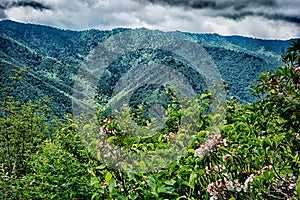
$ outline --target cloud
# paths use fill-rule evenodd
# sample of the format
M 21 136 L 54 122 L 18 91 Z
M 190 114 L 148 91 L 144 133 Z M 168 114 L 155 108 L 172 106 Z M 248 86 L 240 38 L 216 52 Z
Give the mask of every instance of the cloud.
M 46 10 L 51 9 L 50 7 L 38 2 L 34 1 L 28 1 L 24 0 L 16 1 L 2 0 L 0 3 L 0 19 L 3 19 L 7 17 L 6 12 L 4 12 L 8 9 L 16 7 L 29 7 L 38 10 Z
M 199 9 L 204 9 L 208 8 L 212 9 L 221 10 L 229 8 L 233 8 L 235 10 L 241 10 L 248 7 L 256 7 L 267 6 L 271 7 L 276 6 L 276 0 L 250 0 L 252 1 L 246 0 L 136 0 L 145 3 L 160 4 L 174 6 L 181 6 Z
M 279 0 L 226 0 L 137 0 L 137 1 L 145 3 L 167 5 L 172 6 L 176 6 L 193 9 L 206 9 L 212 11 L 207 15 L 212 16 L 220 16 L 231 19 L 236 20 L 243 19 L 248 16 L 258 16 L 273 20 L 277 20 L 286 21 L 286 22 L 300 24 L 300 13 L 292 15 L 285 11 L 279 12 L 278 11 L 279 8 L 286 7 L 289 5 L 290 0 L 284 1 L 279 2 Z M 299 9 L 299 3 L 293 1 L 293 4 L 298 4 L 297 8 Z
M 168 31 L 178 30 L 192 32 L 214 32 L 224 35 L 241 35 L 254 37 L 278 39 L 287 39 L 293 37 L 300 37 L 299 15 L 300 5 L 300 1 L 288 0 L 283 1 L 275 0 L 201 0 L 105 0 L 59 0 L 13 1 L 3 0 L 7 3 L 0 3 L 0 17 L 5 15 L 9 19 L 22 22 L 43 24 L 57 27 L 65 29 L 81 30 L 94 28 L 99 29 L 110 29 L 118 27 L 131 28 L 143 27 Z

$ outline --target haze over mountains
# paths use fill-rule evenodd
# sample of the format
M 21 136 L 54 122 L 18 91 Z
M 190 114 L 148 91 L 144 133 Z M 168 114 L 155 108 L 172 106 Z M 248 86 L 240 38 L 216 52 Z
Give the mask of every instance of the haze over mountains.
M 45 26 L 19 23 L 7 20 L 0 21 L 0 79 L 2 83 L 8 83 L 8 78 L 11 74 L 11 69 L 19 69 L 28 66 L 32 67 L 30 71 L 19 84 L 13 95 L 20 100 L 36 100 L 46 95 L 52 97 L 51 104 L 56 114 L 61 115 L 72 111 L 72 107 L 70 97 L 72 96 L 74 84 L 79 69 L 86 58 L 89 54 L 96 46 L 110 37 L 129 29 L 97 30 L 75 31 L 59 29 Z M 237 97 L 242 101 L 254 101 L 253 97 L 245 89 L 253 84 L 255 79 L 260 75 L 260 72 L 266 72 L 276 68 L 281 65 L 280 57 L 286 50 L 289 45 L 294 39 L 282 41 L 278 40 L 266 40 L 250 38 L 238 36 L 221 36 L 217 34 L 202 34 L 182 33 L 188 36 L 199 42 L 210 56 L 220 72 L 221 75 L 230 88 L 228 93 Z M 151 55 L 147 57 L 157 60 L 163 59 L 168 53 L 161 51 L 142 51 L 132 55 L 125 55 L 112 64 L 107 70 L 111 76 L 105 77 L 99 77 L 99 82 L 98 91 L 102 91 L 102 95 L 110 96 L 117 81 L 131 68 L 135 67 L 133 63 L 142 55 Z M 179 70 L 190 82 L 195 91 L 201 82 L 194 73 L 190 73 L 176 58 L 172 58 L 172 54 L 170 60 L 160 61 L 164 64 L 168 64 Z M 150 61 L 146 59 L 145 61 L 140 61 L 146 63 Z M 134 101 L 139 102 L 136 98 Z

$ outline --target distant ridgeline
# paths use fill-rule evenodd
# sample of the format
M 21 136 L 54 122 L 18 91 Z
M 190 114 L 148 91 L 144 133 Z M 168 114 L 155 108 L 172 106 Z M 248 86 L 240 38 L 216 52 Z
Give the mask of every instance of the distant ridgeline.
M 40 25 L 24 24 L 5 20 L 0 22 L 0 81 L 5 84 L 8 84 L 9 78 L 12 74 L 11 70 L 32 66 L 30 72 L 24 75 L 24 79 L 19 83 L 12 95 L 19 101 L 30 100 L 34 101 L 45 96 L 52 97 L 51 105 L 56 115 L 61 116 L 66 113 L 72 113 L 72 103 L 70 99 L 72 95 L 74 83 L 79 69 L 84 60 L 97 45 L 111 36 L 129 29 L 114 29 L 110 31 L 93 30 L 79 31 L 62 30 L 55 28 Z M 284 41 L 255 39 L 238 36 L 222 36 L 215 34 L 201 34 L 183 33 L 197 40 L 208 53 L 218 68 L 223 78 L 229 87 L 229 94 L 237 97 L 242 101 L 253 101 L 254 99 L 246 89 L 252 85 L 261 72 L 265 72 L 276 68 L 281 65 L 280 58 L 281 54 L 285 53 L 288 46 L 293 40 Z M 138 63 L 147 63 L 154 60 L 161 64 L 170 66 L 185 76 L 196 93 L 200 93 L 205 91 L 205 84 L 200 74 L 195 73 L 191 68 L 187 67 L 169 52 L 161 50 L 154 50 L 144 49 L 139 52 L 133 52 L 129 55 L 125 55 L 116 60 L 108 67 L 106 72 L 107 76 L 99 77 L 98 89 L 97 90 L 102 101 L 104 96 L 108 98 L 112 95 L 112 92 L 118 81 L 125 73 Z M 153 92 L 160 96 L 162 101 L 171 100 L 166 96 L 162 95 L 163 87 L 153 84 L 141 86 L 130 99 L 130 105 L 135 106 L 144 102 L 143 98 L 155 99 Z M 148 59 L 140 61 L 139 57 L 146 54 Z

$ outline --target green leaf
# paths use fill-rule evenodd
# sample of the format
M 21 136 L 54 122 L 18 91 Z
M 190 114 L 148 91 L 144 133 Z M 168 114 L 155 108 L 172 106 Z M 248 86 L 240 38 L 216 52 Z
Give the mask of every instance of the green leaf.
M 173 194 L 174 189 L 171 187 L 159 187 L 157 190 L 158 193 Z
M 173 185 L 177 182 L 176 181 L 172 179 L 173 180 L 167 180 L 166 179 L 165 184 L 173 186 L 171 185 Z
M 149 177 L 146 181 L 147 185 L 151 188 L 152 192 L 156 193 L 156 181 L 153 177 Z
M 107 172 L 105 176 L 106 183 L 109 184 L 109 183 L 112 178 L 112 174 L 109 172 Z
M 89 183 L 93 186 L 97 184 L 98 182 L 99 184 L 99 181 L 97 177 L 92 177 L 91 179 L 91 183 Z
M 94 193 L 91 198 L 91 200 L 93 200 L 98 194 L 99 193 Z
M 195 150 L 193 149 L 188 149 L 188 152 L 194 154 L 195 152 Z
M 139 165 L 141 169 L 141 170 L 145 172 L 147 170 L 146 163 L 144 161 L 140 161 L 139 164 Z
M 101 170 L 106 168 L 106 165 L 99 165 L 101 166 L 97 166 L 96 169 Z
M 117 182 L 113 179 L 110 179 L 108 186 L 109 186 L 109 191 L 112 192 L 115 187 L 116 183 Z

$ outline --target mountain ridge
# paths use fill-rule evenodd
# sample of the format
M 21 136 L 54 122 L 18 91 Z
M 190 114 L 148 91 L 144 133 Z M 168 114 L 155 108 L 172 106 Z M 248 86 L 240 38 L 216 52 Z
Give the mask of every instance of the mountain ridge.
M 29 24 L 25 24 L 8 20 L 4 20 L 0 22 L 0 57 L 1 71 L 0 81 L 7 85 L 7 79 L 11 74 L 11 69 L 18 69 L 28 66 L 32 67 L 29 74 L 25 75 L 24 79 L 18 86 L 15 93 L 16 98 L 22 100 L 30 99 L 34 101 L 46 95 L 52 97 L 51 103 L 57 115 L 62 115 L 66 113 L 71 112 L 72 104 L 70 96 L 72 96 L 74 83 L 79 69 L 86 58 L 95 47 L 108 38 L 119 33 L 131 29 L 118 28 L 111 30 L 98 30 L 94 29 L 82 31 L 65 30 L 42 25 Z M 242 101 L 254 101 L 245 88 L 250 87 L 261 72 L 272 70 L 281 65 L 280 57 L 286 50 L 289 44 L 296 39 L 284 40 L 268 40 L 256 39 L 240 36 L 222 36 L 218 34 L 200 34 L 181 32 L 197 41 L 207 52 L 211 57 L 230 88 L 229 95 L 233 95 L 237 97 Z M 133 66 L 131 59 L 138 60 L 137 56 L 132 58 L 126 57 L 121 58 L 121 62 L 112 66 L 108 70 L 112 77 L 106 77 L 107 81 L 112 85 L 106 85 L 104 89 L 110 94 L 115 82 L 119 77 Z M 197 77 L 193 77 L 187 70 L 185 76 L 191 80 L 194 80 L 193 85 L 198 83 Z M 156 61 L 163 57 L 163 52 L 152 52 Z M 168 62 L 176 68 L 180 63 L 173 59 Z M 149 54 L 149 52 L 144 52 L 144 54 Z M 103 89 L 101 84 L 99 89 Z M 119 63 L 123 63 L 121 67 Z M 146 63 L 150 61 L 143 61 Z

